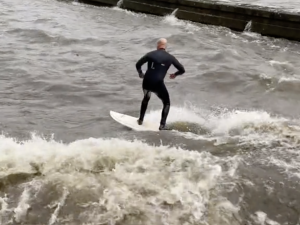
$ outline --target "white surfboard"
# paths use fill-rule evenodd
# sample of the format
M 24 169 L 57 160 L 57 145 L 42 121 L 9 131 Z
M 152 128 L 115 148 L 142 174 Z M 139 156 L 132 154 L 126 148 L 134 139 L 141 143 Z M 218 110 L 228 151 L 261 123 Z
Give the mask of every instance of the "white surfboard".
M 146 120 L 144 120 L 142 125 L 139 125 L 137 122 L 138 118 L 134 117 L 124 114 L 113 111 L 110 111 L 110 115 L 113 119 L 119 123 L 136 131 L 159 131 L 159 123 L 152 123 Z

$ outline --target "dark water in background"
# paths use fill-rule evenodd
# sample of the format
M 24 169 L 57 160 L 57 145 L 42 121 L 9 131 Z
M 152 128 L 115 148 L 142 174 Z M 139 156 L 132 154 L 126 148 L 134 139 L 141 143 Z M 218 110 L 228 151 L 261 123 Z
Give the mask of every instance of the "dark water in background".
M 250 33 L 233 33 L 227 29 L 183 22 L 170 15 L 165 18 L 133 13 L 114 8 L 103 8 L 50 0 L 28 1 L 15 1 L 1 0 L 0 5 L 1 48 L 0 53 L 1 129 L 3 134 L 0 138 L 0 224 L 128 224 L 137 225 L 238 224 L 299 224 L 299 192 L 300 166 L 299 141 L 300 134 L 299 111 L 300 76 L 299 61 L 300 47 L 298 43 L 265 37 Z M 184 65 L 187 71 L 185 75 L 174 80 L 165 79 L 171 98 L 171 107 L 168 122 L 180 131 L 155 133 L 130 131 L 112 120 L 109 115 L 109 109 L 137 116 L 142 98 L 141 82 L 135 70 L 135 61 L 145 53 L 155 48 L 155 42 L 160 37 L 166 37 L 169 42 L 169 49 Z M 162 105 L 154 95 L 150 100 L 146 120 L 159 121 Z

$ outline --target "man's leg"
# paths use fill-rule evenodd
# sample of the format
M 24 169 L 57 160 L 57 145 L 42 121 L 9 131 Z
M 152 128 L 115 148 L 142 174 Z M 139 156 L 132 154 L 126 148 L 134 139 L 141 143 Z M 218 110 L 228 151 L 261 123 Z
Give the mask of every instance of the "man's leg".
M 166 126 L 166 121 L 169 113 L 170 105 L 170 100 L 168 91 L 164 83 L 161 83 L 157 88 L 156 92 L 155 92 L 157 95 L 161 100 L 163 104 L 163 109 L 162 109 L 160 125 L 159 129 L 162 130 L 162 129 L 166 129 L 165 124 Z
M 147 107 L 149 101 L 151 96 L 151 92 L 149 90 L 143 89 L 144 95 L 144 97 L 141 104 L 140 112 L 140 116 L 138 120 L 138 124 L 141 125 L 143 122 L 145 114 Z

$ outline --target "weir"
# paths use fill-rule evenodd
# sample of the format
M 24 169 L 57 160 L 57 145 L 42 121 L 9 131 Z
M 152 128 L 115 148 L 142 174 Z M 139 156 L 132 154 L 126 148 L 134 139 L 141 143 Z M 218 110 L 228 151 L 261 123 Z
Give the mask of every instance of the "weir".
M 80 0 L 80 2 L 102 6 L 114 6 L 121 7 L 125 9 L 137 12 L 152 14 L 159 16 L 174 15 L 179 19 L 191 21 L 200 23 L 226 27 L 236 31 L 242 32 L 246 29 L 262 35 L 293 40 L 300 41 L 300 14 L 274 10 L 266 7 L 260 7 L 248 5 L 232 5 L 213 1 L 195 0 Z

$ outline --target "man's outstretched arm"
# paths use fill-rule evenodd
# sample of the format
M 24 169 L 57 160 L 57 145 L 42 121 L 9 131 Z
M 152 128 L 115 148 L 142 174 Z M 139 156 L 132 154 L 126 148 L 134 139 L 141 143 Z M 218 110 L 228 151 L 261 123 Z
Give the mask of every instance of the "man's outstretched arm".
M 181 75 L 185 73 L 185 69 L 183 65 L 174 57 L 173 56 L 173 61 L 172 63 L 174 66 L 178 71 L 175 73 L 173 74 L 176 76 Z
M 136 69 L 140 77 L 142 78 L 144 75 L 141 68 L 143 65 L 144 64 L 148 61 L 148 56 L 147 54 L 145 55 L 138 60 L 136 64 Z

